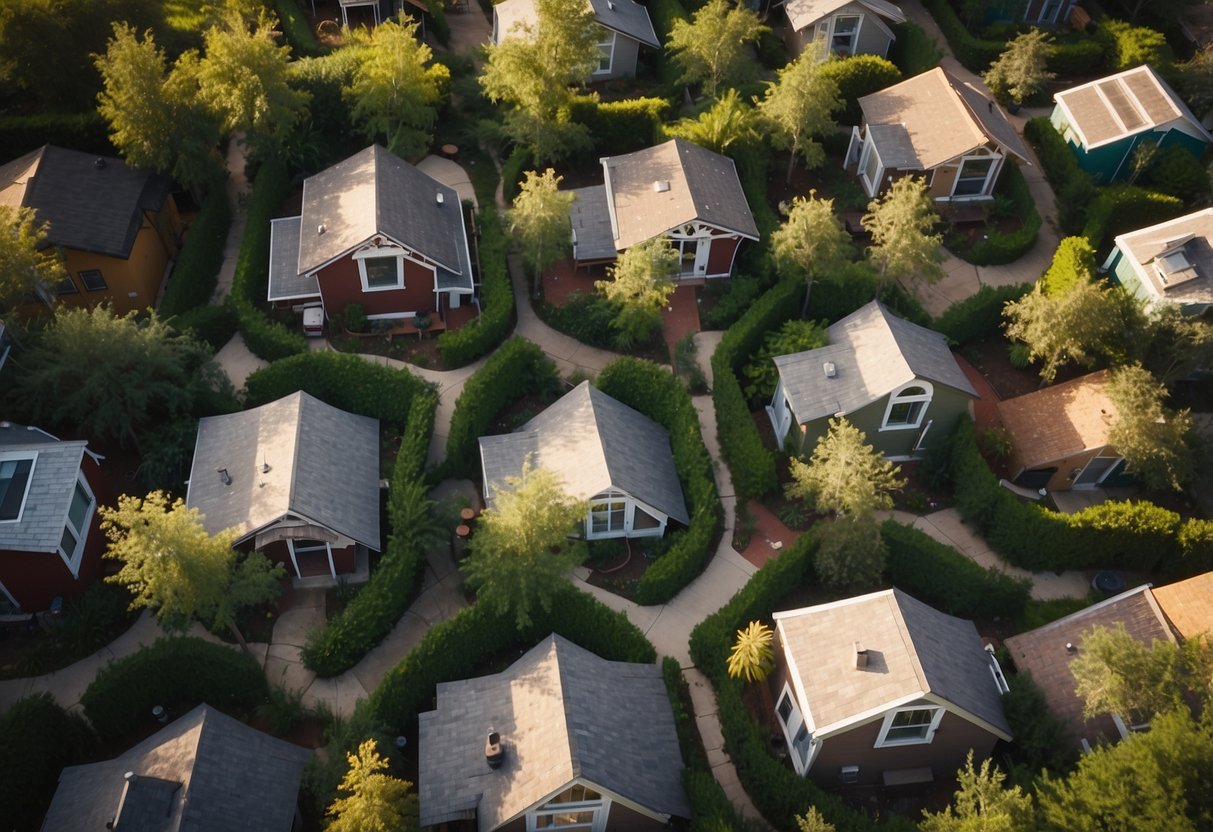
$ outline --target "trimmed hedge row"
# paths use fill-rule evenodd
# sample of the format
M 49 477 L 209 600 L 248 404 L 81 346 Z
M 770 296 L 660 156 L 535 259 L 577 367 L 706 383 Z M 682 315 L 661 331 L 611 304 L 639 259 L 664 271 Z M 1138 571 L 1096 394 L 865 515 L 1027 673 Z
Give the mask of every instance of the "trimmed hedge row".
M 224 246 L 231 224 L 231 212 L 226 190 L 221 181 L 213 185 L 198 214 L 190 226 L 158 310 L 162 318 L 169 318 L 208 303 L 214 294 L 223 260 Z
M 869 54 L 860 54 L 825 62 L 821 68 L 822 74 L 834 80 L 838 86 L 839 94 L 845 109 L 838 114 L 838 121 L 843 124 L 859 124 L 863 115 L 858 104 L 858 99 L 886 88 L 902 80 L 902 72 L 894 63 L 880 56 Z
M 1082 233 L 1097 252 L 1116 235 L 1155 224 L 1182 215 L 1185 210 L 1183 201 L 1177 197 L 1132 185 L 1114 185 L 1101 189 L 1087 210 L 1087 221 Z
M 1031 283 L 997 287 L 985 284 L 974 294 L 949 306 L 933 323 L 932 328 L 946 335 L 952 343 L 961 346 L 1001 334 L 1003 321 L 1003 309 L 1006 303 L 1020 299 L 1032 289 Z
M 493 420 L 502 409 L 524 395 L 549 389 L 556 383 L 557 371 L 554 364 L 536 344 L 520 338 L 512 338 L 495 353 L 468 379 L 456 401 L 447 440 L 445 460 L 433 476 L 437 479 L 453 477 L 475 477 L 479 470 L 478 438 L 488 433 Z
M 570 111 L 571 120 L 584 125 L 589 129 L 595 153 L 608 152 L 614 154 L 624 153 L 649 147 L 659 142 L 662 117 L 670 107 L 669 102 L 662 98 L 640 98 L 601 102 L 595 97 L 581 96 L 574 99 Z
M 152 708 L 160 704 L 171 713 L 180 713 L 182 708 L 204 702 L 225 712 L 247 710 L 264 701 L 267 694 L 266 679 L 257 661 L 242 651 L 193 637 L 171 637 L 160 639 L 135 653 L 107 664 L 91 682 L 81 698 L 85 715 L 103 741 L 108 742 L 121 738 L 148 719 Z
M 888 549 L 885 575 L 891 583 L 931 606 L 957 616 L 967 618 L 992 616 L 1013 619 L 1021 615 L 1029 598 L 1030 581 L 1016 579 L 994 568 L 984 568 L 951 547 L 941 543 L 915 528 L 890 520 L 881 525 L 881 535 Z
M 227 304 L 220 305 L 202 305 L 176 315 L 166 322 L 178 333 L 190 332 L 196 338 L 205 342 L 216 352 L 224 346 L 238 331 L 238 321 L 233 307 Z
M 458 329 L 445 331 L 438 338 L 437 346 L 442 359 L 447 368 L 461 367 L 489 353 L 503 341 L 509 332 L 513 317 L 515 299 L 507 265 L 508 240 L 497 210 L 493 205 L 482 202 L 479 217 L 479 266 L 481 278 L 480 314 L 475 320 Z
M 402 431 L 409 426 L 410 407 L 414 398 L 432 389 L 432 385 L 409 372 L 370 362 L 356 355 L 326 351 L 322 352 L 308 352 L 279 360 L 252 373 L 246 381 L 246 406 L 251 407 L 271 402 L 297 391 L 302 390 L 337 408 L 377 419 Z
M 660 604 L 670 600 L 702 572 L 712 558 L 721 525 L 721 510 L 710 457 L 702 439 L 697 413 L 682 382 L 666 369 L 652 362 L 624 356 L 614 361 L 603 370 L 596 381 L 599 389 L 656 421 L 668 430 L 675 467 L 686 499 L 690 523 L 687 530 L 673 533 L 674 542 L 645 572 L 637 586 L 634 600 L 643 605 Z
M 1014 206 L 1016 215 L 1023 218 L 1023 225 L 1019 230 L 1005 234 L 992 229 L 985 240 L 975 245 L 965 254 L 964 259 L 978 266 L 999 265 L 1014 262 L 1027 253 L 1035 245 L 1042 220 L 1022 172 L 1014 161 L 1009 161 L 1001 177 L 1005 180 L 1006 192 Z
M 410 604 L 425 562 L 426 548 L 424 537 L 411 532 L 418 516 L 419 502 L 427 499 L 422 477 L 437 405 L 437 396 L 427 392 L 413 398 L 410 407 L 408 424 L 392 473 L 388 503 L 388 519 L 392 530 L 384 554 L 371 578 L 339 616 L 328 621 L 323 628 L 311 632 L 301 654 L 304 665 L 321 677 L 335 676 L 353 667 L 392 630 Z
M 5 829 L 38 830 L 56 791 L 63 767 L 83 760 L 92 753 L 96 741 L 88 724 L 78 713 L 65 711 L 48 692 L 41 692 L 18 699 L 0 718 L 0 747 L 5 751 L 0 757 L 0 806 L 4 807 Z
M 368 703 L 371 714 L 393 732 L 399 732 L 415 721 L 418 713 L 433 707 L 436 685 L 441 682 L 467 678 L 468 673 L 496 654 L 512 647 L 530 648 L 553 631 L 608 660 L 632 662 L 655 662 L 657 653 L 641 631 L 621 613 L 613 611 L 591 596 L 569 584 L 553 600 L 551 611 L 534 609 L 532 626 L 523 631 L 517 630 L 514 613 L 493 614 L 486 605 L 477 604 L 462 610 L 453 617 L 431 627 L 416 647 L 397 666 L 390 670 L 372 693 Z
M 108 123 L 94 108 L 80 113 L 50 113 L 0 117 L 0 159 L 11 160 L 47 144 L 105 156 L 115 156 L 117 152 L 108 138 Z

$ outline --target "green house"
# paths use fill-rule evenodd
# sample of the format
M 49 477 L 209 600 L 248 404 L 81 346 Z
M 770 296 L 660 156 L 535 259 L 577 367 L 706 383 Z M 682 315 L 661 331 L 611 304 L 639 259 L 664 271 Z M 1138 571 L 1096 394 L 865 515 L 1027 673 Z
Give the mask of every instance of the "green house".
M 1102 267 L 1112 278 L 1146 306 L 1167 303 L 1178 305 L 1185 314 L 1200 315 L 1213 306 L 1213 207 L 1115 237 L 1115 246 Z
M 1129 179 L 1133 152 L 1143 144 L 1153 144 L 1162 149 L 1175 145 L 1183 146 L 1199 159 L 1213 137 L 1167 83 L 1148 66 L 1144 65 L 1057 93 L 1051 122 L 1073 151 L 1081 168 L 1091 174 L 1101 185 Z
M 826 347 L 774 358 L 779 378 L 771 404 L 766 408 L 778 441 L 792 452 L 810 453 L 827 431 L 830 417 L 843 416 L 865 433 L 869 443 L 888 458 L 898 460 L 917 458 L 933 445 L 944 440 L 960 415 L 966 413 L 977 393 L 952 354 L 943 335 L 894 316 L 876 300 L 828 327 L 829 343 Z

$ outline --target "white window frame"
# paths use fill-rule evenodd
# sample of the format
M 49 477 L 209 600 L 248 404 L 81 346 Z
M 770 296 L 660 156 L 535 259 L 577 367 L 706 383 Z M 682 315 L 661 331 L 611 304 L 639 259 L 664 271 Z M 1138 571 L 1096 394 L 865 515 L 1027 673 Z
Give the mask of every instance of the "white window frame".
M 589 830 L 589 832 L 604 832 L 611 805 L 611 799 L 601 794 L 597 799 L 571 802 L 556 802 L 552 799 L 526 813 L 526 832 L 542 832 L 547 829 Z M 587 823 L 539 827 L 538 822 L 540 817 L 546 817 L 567 813 L 591 813 L 591 820 Z M 580 783 L 574 783 L 569 786 L 579 785 L 586 789 L 596 793 L 598 791 Z
M 837 24 L 842 19 L 856 19 L 854 31 L 849 33 L 850 39 L 850 47 L 846 53 L 848 57 L 856 54 L 855 50 L 858 44 L 859 36 L 862 29 L 864 14 L 859 14 L 836 14 L 831 17 L 829 36 L 826 42 L 827 50 L 827 55 L 834 54 L 841 54 L 835 44 L 835 39 L 838 35 Z
M 988 196 L 991 192 L 1001 167 L 999 156 L 986 152 L 962 156 L 952 184 L 951 195 L 956 200 L 974 199 Z M 969 162 L 981 162 L 989 161 L 990 165 L 980 189 L 976 193 L 957 194 L 956 190 L 960 183 L 965 164 Z
M 296 578 L 301 578 L 301 576 L 296 556 L 297 552 L 305 553 L 319 551 L 323 548 L 326 553 L 328 563 L 331 577 L 336 578 L 335 568 L 332 551 L 332 544 L 326 541 L 315 541 L 318 545 L 312 545 L 296 548 L 296 539 L 292 538 L 287 538 L 288 550 L 289 551 Z
M 96 499 L 82 472 L 78 471 L 76 480 L 71 495 L 71 500 L 74 500 L 77 486 L 82 488 L 89 500 L 81 525 L 78 529 L 71 519 L 71 501 L 69 500 L 68 509 L 65 515 L 64 528 L 57 551 L 74 578 L 78 577 L 88 533 L 96 508 Z M 75 539 L 75 545 L 72 552 L 68 552 L 63 548 L 62 541 L 63 533 L 70 532 Z
M 606 75 L 611 73 L 613 69 L 613 58 L 617 37 L 616 31 L 601 27 L 609 37 L 598 41 L 596 44 L 600 54 L 599 61 L 597 68 L 593 71 L 592 75 Z M 603 56 L 606 60 L 606 64 L 605 69 L 603 66 Z
M 403 248 L 390 244 L 388 245 L 370 246 L 354 253 L 352 256 L 358 265 L 362 291 L 366 293 L 405 289 L 404 274 L 404 259 L 409 259 Z M 368 283 L 366 261 L 370 259 L 387 259 L 396 258 L 397 278 L 395 285 L 370 287 Z
M 882 420 L 881 431 L 894 430 L 916 430 L 921 426 L 928 410 L 933 397 L 933 386 L 928 382 L 916 379 L 893 391 L 889 395 L 884 416 Z M 895 406 L 901 404 L 912 404 L 921 403 L 917 411 L 913 422 L 902 422 L 890 423 L 890 417 Z M 922 388 L 924 392 L 920 394 L 901 395 L 906 391 L 914 388 Z
M 11 523 L 20 523 L 26 506 L 37 467 L 38 451 L 20 451 L 18 452 L 0 453 L 0 462 L 31 460 L 31 467 L 26 481 L 25 490 L 16 517 L 10 520 L 0 520 L 0 525 Z
M 879 192 L 882 179 L 884 175 L 885 168 L 869 132 L 866 135 L 858 166 L 859 175 L 865 186 L 868 196 L 875 197 Z M 869 179 L 867 167 L 870 155 L 874 155 L 877 163 L 875 179 Z
M 782 691 L 776 701 L 775 715 L 784 735 L 789 756 L 793 763 L 794 770 L 800 775 L 804 775 L 809 769 L 815 754 L 817 744 L 811 733 L 789 684 L 785 682 Z M 808 736 L 808 745 L 802 757 L 796 748 L 795 739 L 803 729 Z M 786 721 L 780 711 L 780 706 L 785 700 L 791 705 L 791 712 Z
M 919 704 L 894 709 L 887 712 L 874 747 L 878 748 L 911 745 L 930 744 L 945 711 L 943 707 L 937 705 Z M 891 740 L 887 739 L 887 734 L 894 727 L 892 723 L 898 714 L 916 711 L 932 711 L 932 717 L 924 736 Z

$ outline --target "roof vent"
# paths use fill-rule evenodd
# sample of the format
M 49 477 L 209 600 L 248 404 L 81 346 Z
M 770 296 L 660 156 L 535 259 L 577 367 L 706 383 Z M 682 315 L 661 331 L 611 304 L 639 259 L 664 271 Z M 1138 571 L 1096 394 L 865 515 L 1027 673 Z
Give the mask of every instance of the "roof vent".
M 97 157 L 94 161 L 94 165 L 95 169 L 101 170 L 107 168 L 107 160 L 103 157 Z
M 444 197 L 443 193 L 439 191 L 440 192 L 436 192 L 436 204 L 440 206 L 444 204 Z
M 827 378 L 835 378 L 837 375 L 837 369 L 834 362 L 824 362 L 823 367 L 824 373 Z
M 609 10 L 613 11 L 616 9 L 616 5 L 612 0 L 608 0 L 607 5 L 609 9 Z
M 657 193 L 662 193 L 670 191 L 670 182 L 667 180 L 657 180 L 653 182 L 653 191 Z
M 505 751 L 499 732 L 490 727 L 488 733 L 485 745 L 485 755 L 487 764 L 490 769 L 496 769 L 500 767 L 504 761 Z
M 232 479 L 227 469 L 225 468 L 219 468 L 217 471 L 224 486 L 229 486 L 232 484 Z
M 853 643 L 854 651 L 854 665 L 856 669 L 865 669 L 868 665 L 868 661 L 869 657 L 868 652 L 858 640 Z
M 270 472 L 271 468 L 264 456 L 263 458 L 263 462 L 260 468 L 261 473 L 265 474 Z
M 327 231 L 325 224 L 319 224 L 317 227 L 317 234 L 322 235 Z
M 1066 642 L 1065 648 L 1068 652 L 1072 653 L 1076 652 L 1076 646 L 1071 642 Z

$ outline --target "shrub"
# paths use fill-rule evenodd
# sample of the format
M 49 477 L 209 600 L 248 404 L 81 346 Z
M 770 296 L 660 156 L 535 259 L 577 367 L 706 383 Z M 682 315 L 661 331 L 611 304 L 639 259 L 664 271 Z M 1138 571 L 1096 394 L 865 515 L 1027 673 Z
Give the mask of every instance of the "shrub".
M 235 313 L 229 304 L 220 305 L 201 305 L 172 317 L 166 321 L 174 330 L 180 333 L 190 332 L 196 338 L 207 343 L 216 352 L 224 346 L 238 331 L 238 324 Z
M 1066 237 L 1061 240 L 1049 267 L 1039 281 L 1043 293 L 1054 298 L 1063 296 L 1076 286 L 1090 281 L 1095 276 L 1095 255 L 1086 237 Z
M 448 330 L 439 335 L 437 347 L 444 363 L 449 368 L 461 367 L 492 351 L 508 335 L 514 311 L 514 296 L 506 261 L 508 242 L 499 216 L 494 205 L 483 203 L 479 215 L 480 240 L 478 249 L 481 280 L 480 314 L 475 320 L 456 330 Z
M 37 830 L 56 791 L 62 767 L 84 760 L 95 745 L 95 739 L 89 726 L 79 714 L 66 712 L 47 691 L 20 698 L 0 717 L 0 745 L 5 751 L 0 757 L 0 805 L 4 806 L 5 828 Z
M 1145 184 L 1161 192 L 1181 199 L 1187 207 L 1192 208 L 1204 203 L 1209 197 L 1210 183 L 1208 174 L 1199 160 L 1185 146 L 1173 145 L 1163 151 L 1148 169 L 1143 178 Z
M 1078 755 L 1067 726 L 1052 714 L 1042 693 L 1028 674 L 1020 673 L 1007 676 L 1010 691 L 1003 696 L 1002 702 L 1005 714 L 1015 739 L 1009 746 L 1009 753 L 1015 764 L 1035 774 L 1045 768 L 1055 777 L 1063 775 L 1076 766 Z
M 1106 18 L 1100 22 L 1096 35 L 1102 44 L 1108 69 L 1114 73 L 1146 64 L 1161 72 L 1167 73 L 1174 64 L 1174 54 L 1169 46 L 1163 33 L 1143 26 L 1136 26 L 1121 20 Z
M 1092 177 L 1080 168 L 1076 158 L 1064 139 L 1056 130 L 1048 118 L 1039 117 L 1031 119 L 1025 124 L 1024 135 L 1035 150 L 1043 171 L 1055 191 L 1059 220 L 1062 230 L 1068 233 L 1076 232 L 1085 221 L 1087 205 L 1096 193 Z
M 1095 38 L 1086 38 L 1071 42 L 1055 43 L 1047 62 L 1047 69 L 1060 77 L 1088 76 L 1105 70 L 1107 57 L 1104 44 Z
M 965 255 L 964 259 L 976 265 L 999 265 L 1013 262 L 1027 253 L 1035 244 L 1043 220 L 1035 207 L 1034 199 L 1018 166 L 1013 160 L 1006 165 L 1001 176 L 1001 182 L 1014 205 L 1015 213 L 1024 220 L 1021 228 L 1008 234 L 990 228 L 987 239 L 973 246 Z
M 765 241 L 778 228 L 780 221 L 771 208 L 768 198 L 768 171 L 770 159 L 769 151 L 762 144 L 749 144 L 741 147 L 733 154 L 739 179 L 759 232 L 760 239 Z M 767 256 L 767 247 L 763 245 L 750 245 L 743 248 L 742 258 L 744 263 L 750 264 L 753 258 L 760 255 Z
M 445 18 L 445 4 L 439 0 L 423 0 L 426 9 L 430 16 L 430 28 L 439 44 L 448 47 L 450 39 L 450 27 Z
M 889 51 L 890 60 L 898 67 L 904 77 L 912 77 L 939 65 L 942 55 L 935 41 L 918 25 L 911 21 L 893 26 L 896 38 Z
M 721 517 L 719 500 L 712 471 L 712 462 L 702 439 L 697 413 L 688 394 L 676 376 L 654 363 L 631 358 L 619 358 L 606 367 L 597 380 L 598 387 L 604 392 L 661 424 L 669 433 L 674 464 L 686 500 L 690 523 L 686 531 L 673 534 L 671 546 L 644 573 L 636 589 L 636 601 L 643 605 L 666 603 L 703 571 L 714 553 Z
M 1183 202 L 1176 197 L 1132 185 L 1114 185 L 1100 190 L 1087 212 L 1087 221 L 1081 233 L 1090 241 L 1092 247 L 1099 252 L 1106 242 L 1120 234 L 1165 221 L 1181 215 L 1184 211 Z
M 669 107 L 669 102 L 662 98 L 640 98 L 603 102 L 587 95 L 574 99 L 570 115 L 572 121 L 586 125 L 593 139 L 595 152 L 615 155 L 645 148 L 657 143 L 662 117 Z
M 158 310 L 162 318 L 168 318 L 207 304 L 214 293 L 223 259 L 224 246 L 231 222 L 231 214 L 226 188 L 217 182 L 212 187 L 197 216 L 191 224 L 167 285 Z
M 277 361 L 252 373 L 246 381 L 246 405 L 252 407 L 274 401 L 301 389 L 333 406 L 349 412 L 371 417 L 403 431 L 407 426 L 412 399 L 430 389 L 430 385 L 407 371 L 372 363 L 352 354 L 331 352 L 308 352 Z
M 502 169 L 503 197 L 507 203 L 512 204 L 519 192 L 519 186 L 526 171 L 533 170 L 535 166 L 533 156 L 528 148 L 517 145 L 503 164 Z
M 33 115 L 11 115 L 0 117 L 0 159 L 11 160 L 40 147 L 49 144 L 99 155 L 112 156 L 118 154 L 108 138 L 108 123 L 94 108 L 83 112 L 57 113 L 45 113 Z
M 833 59 L 822 65 L 822 74 L 833 79 L 838 84 L 839 96 L 847 108 L 837 117 L 841 123 L 858 125 L 863 117 L 858 104 L 858 99 L 891 86 L 902 79 L 902 73 L 895 64 L 879 56 L 868 54 L 863 54 Z
M 160 639 L 130 655 L 111 662 L 97 674 L 80 699 L 85 714 L 103 741 L 110 742 L 120 739 L 150 719 L 152 707 L 159 705 L 177 715 L 202 701 L 224 712 L 246 711 L 265 699 L 267 687 L 265 677 L 257 661 L 241 651 L 193 637 L 175 637 Z
M 981 74 L 997 59 L 1005 48 L 1005 41 L 980 39 L 973 35 L 959 17 L 948 0 L 924 0 L 923 4 L 928 10 L 943 33 L 955 57 L 970 71 Z
M 615 349 L 617 331 L 611 325 L 619 314 L 620 306 L 596 293 L 577 290 L 570 294 L 560 307 L 542 304 L 537 311 L 541 318 L 551 327 L 588 345 L 605 349 Z
M 725 329 L 737 320 L 762 293 L 763 287 L 758 278 L 739 275 L 728 281 L 711 281 L 704 287 L 704 291 L 717 302 L 709 308 L 701 311 L 701 323 L 704 329 Z
M 275 0 L 274 5 L 277 11 L 282 30 L 296 57 L 320 55 L 327 51 L 315 38 L 308 20 L 300 8 L 297 0 Z
M 1010 286 L 1000 287 L 984 285 L 974 294 L 949 306 L 933 324 L 933 328 L 947 336 L 954 344 L 963 345 L 1001 334 L 1003 308 L 1007 302 L 1018 300 L 1032 288 L 1028 283 Z

